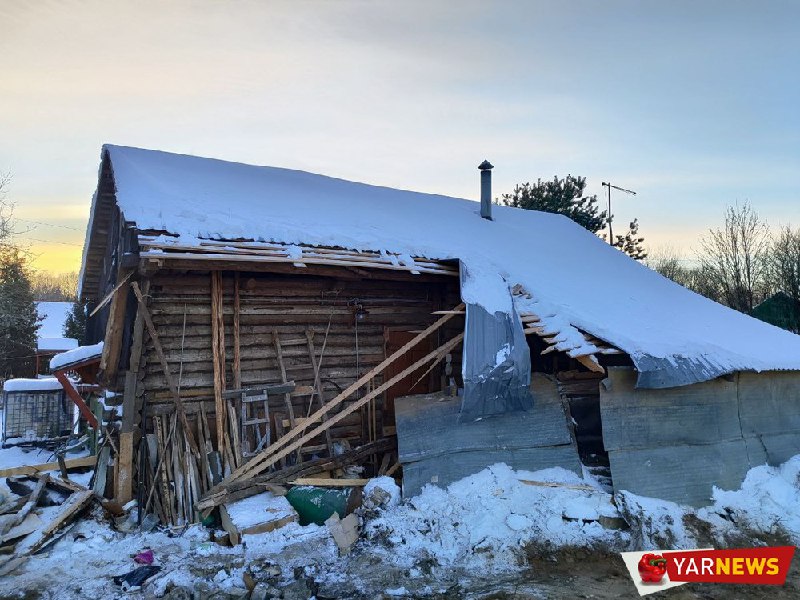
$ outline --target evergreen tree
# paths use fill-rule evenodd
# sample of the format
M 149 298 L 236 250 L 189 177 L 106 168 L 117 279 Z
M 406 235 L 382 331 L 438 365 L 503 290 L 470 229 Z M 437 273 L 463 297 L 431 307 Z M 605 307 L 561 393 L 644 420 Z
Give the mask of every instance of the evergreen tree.
M 30 275 L 26 257 L 18 248 L 10 244 L 0 244 L 0 377 L 23 376 L 34 376 L 34 357 L 37 345 L 37 331 L 40 325 L 40 318 L 37 313 L 31 286 Z
M 617 235 L 614 245 L 635 260 L 642 260 L 648 257 L 643 245 L 644 237 L 639 237 L 638 230 L 638 219 L 634 219 L 629 225 L 629 231 L 624 235 Z
M 77 339 L 80 345 L 85 342 L 87 318 L 87 307 L 86 303 L 79 301 L 73 303 L 72 309 L 66 318 L 63 331 L 64 337 Z
M 605 227 L 608 221 L 608 216 L 606 212 L 599 209 L 597 196 L 583 196 L 586 185 L 586 178 L 567 175 L 565 179 L 560 179 L 556 176 L 552 181 L 543 182 L 540 178 L 535 184 L 527 183 L 517 185 L 512 194 L 503 194 L 501 201 L 504 205 L 513 207 L 559 214 L 563 214 L 591 232 L 596 233 Z

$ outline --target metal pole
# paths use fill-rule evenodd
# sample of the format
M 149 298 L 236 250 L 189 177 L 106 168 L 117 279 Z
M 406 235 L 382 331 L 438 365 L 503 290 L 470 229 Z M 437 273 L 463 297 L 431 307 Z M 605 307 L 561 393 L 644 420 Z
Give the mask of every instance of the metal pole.
M 611 184 L 612 183 L 608 182 L 608 214 L 609 236 L 609 244 L 613 245 L 612 217 L 611 208 Z

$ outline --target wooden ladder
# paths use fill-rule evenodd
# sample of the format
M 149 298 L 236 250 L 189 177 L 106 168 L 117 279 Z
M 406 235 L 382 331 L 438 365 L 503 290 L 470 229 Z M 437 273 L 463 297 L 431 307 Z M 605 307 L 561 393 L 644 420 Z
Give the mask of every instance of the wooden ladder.
M 321 386 L 319 380 L 319 370 L 313 338 L 315 334 L 306 327 L 304 338 L 297 338 L 281 341 L 277 330 L 273 328 L 273 340 L 282 381 L 287 382 L 287 371 L 307 370 L 311 372 L 314 385 L 309 393 L 309 415 L 313 406 L 315 395 L 321 407 L 324 403 L 321 392 Z M 291 345 L 306 345 L 310 363 L 286 366 L 283 359 L 283 347 Z M 298 424 L 298 419 L 295 415 L 291 399 L 293 394 L 286 394 L 285 399 L 287 411 L 289 429 L 294 429 Z M 276 437 L 281 437 L 285 433 L 282 415 L 276 415 Z M 333 446 L 330 431 L 325 430 L 326 447 L 329 457 L 333 456 Z M 298 461 L 300 460 L 300 455 L 305 450 L 301 448 L 296 454 Z M 308 452 L 317 452 L 319 448 L 308 448 Z M 328 417 L 325 413 L 323 420 Z M 304 393 L 298 394 L 294 395 L 307 395 Z

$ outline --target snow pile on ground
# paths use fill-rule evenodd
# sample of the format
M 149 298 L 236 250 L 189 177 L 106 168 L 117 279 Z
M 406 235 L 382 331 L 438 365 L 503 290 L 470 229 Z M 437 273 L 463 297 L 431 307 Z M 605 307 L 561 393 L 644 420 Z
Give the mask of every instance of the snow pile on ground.
M 713 494 L 714 503 L 713 510 L 717 513 L 724 514 L 735 522 L 757 532 L 770 535 L 788 535 L 794 545 L 800 545 L 800 454 L 778 467 L 760 466 L 749 471 L 740 489 L 735 491 L 726 491 L 715 488 Z
M 366 537 L 376 542 L 383 541 L 388 546 L 387 559 L 410 567 L 424 558 L 432 558 L 440 565 L 501 571 L 511 569 L 518 565 L 522 549 L 531 542 L 547 547 L 603 545 L 610 548 L 627 546 L 627 536 L 621 532 L 604 528 L 596 519 L 603 517 L 614 518 L 619 516 L 608 494 L 598 489 L 586 490 L 586 481 L 573 473 L 559 468 L 548 469 L 533 473 L 513 470 L 505 464 L 497 464 L 451 485 L 446 490 L 428 485 L 421 494 L 386 512 L 366 525 Z M 525 484 L 521 480 L 564 484 L 558 487 Z M 578 516 L 565 518 L 565 507 Z

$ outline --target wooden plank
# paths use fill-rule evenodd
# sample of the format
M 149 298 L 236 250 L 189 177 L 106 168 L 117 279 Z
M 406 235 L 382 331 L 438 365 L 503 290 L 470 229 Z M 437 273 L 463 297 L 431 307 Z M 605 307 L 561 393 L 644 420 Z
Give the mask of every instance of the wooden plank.
M 411 349 L 419 344 L 453 318 L 454 315 L 444 315 L 421 332 L 390 356 L 385 359 L 375 367 L 352 384 L 310 416 L 311 423 L 321 419 L 325 413 L 337 406 L 377 375 L 383 372 L 387 366 L 393 363 Z M 291 440 L 302 434 L 304 428 L 298 427 L 290 432 L 280 440 L 278 440 L 260 454 L 249 461 L 225 480 L 229 482 L 234 481 L 255 468 L 260 468 L 263 461 L 267 460 L 270 456 L 289 444 Z M 454 310 L 456 311 L 464 309 L 464 304 L 460 303 Z
M 91 318 L 103 308 L 114 296 L 117 291 L 125 284 L 126 284 L 135 271 L 130 271 L 100 302 L 92 311 L 88 316 Z
M 51 539 L 58 529 L 66 524 L 91 502 L 94 494 L 90 489 L 84 492 L 79 492 L 70 497 L 62 506 L 62 509 L 56 518 L 42 530 L 38 540 L 31 546 L 28 551 L 31 555 L 40 549 Z
M 36 506 L 49 479 L 48 474 L 44 474 L 39 477 L 36 485 L 28 498 L 27 502 L 23 506 L 17 513 L 9 518 L 0 517 L 0 535 L 6 534 L 13 528 L 22 523 Z
M 241 360 L 240 337 L 240 273 L 235 271 L 234 276 L 233 331 L 233 385 L 235 389 L 241 389 Z
M 132 282 L 131 286 L 137 299 L 139 304 L 139 308 L 142 313 L 145 324 L 154 346 L 162 367 L 164 376 L 166 380 L 174 401 L 176 409 L 193 453 L 199 456 L 199 449 L 190 428 L 183 403 L 173 378 L 159 338 L 152 320 L 151 316 L 145 303 L 140 289 L 136 282 Z
M 604 367 L 601 366 L 594 355 L 582 355 L 573 357 L 581 364 L 587 368 L 591 371 L 599 373 L 604 373 L 605 371 Z
M 125 432 L 119 434 L 119 454 L 117 457 L 117 464 L 119 465 L 118 474 L 116 480 L 116 486 L 115 497 L 116 501 L 123 505 L 130 501 L 133 497 L 133 432 Z
M 370 479 L 355 478 L 353 479 L 338 479 L 307 477 L 302 477 L 288 483 L 289 485 L 327 487 L 361 487 L 365 486 L 369 483 Z
M 100 370 L 105 381 L 113 384 L 116 379 L 123 339 L 127 303 L 130 286 L 126 277 L 116 291 L 112 300 L 108 319 L 106 327 L 104 343 L 100 363 Z
M 217 449 L 225 457 L 226 406 L 223 397 L 225 389 L 225 354 L 221 272 L 217 271 L 211 271 L 211 316 L 215 407 L 215 416 L 217 439 Z
M 0 477 L 6 477 L 20 475 L 35 475 L 39 473 L 59 470 L 59 462 L 51 462 L 47 463 L 34 465 L 24 465 L 0 470 Z M 65 463 L 67 469 L 71 469 L 83 467 L 94 467 L 97 461 L 97 456 L 87 456 L 78 458 L 66 460 Z

